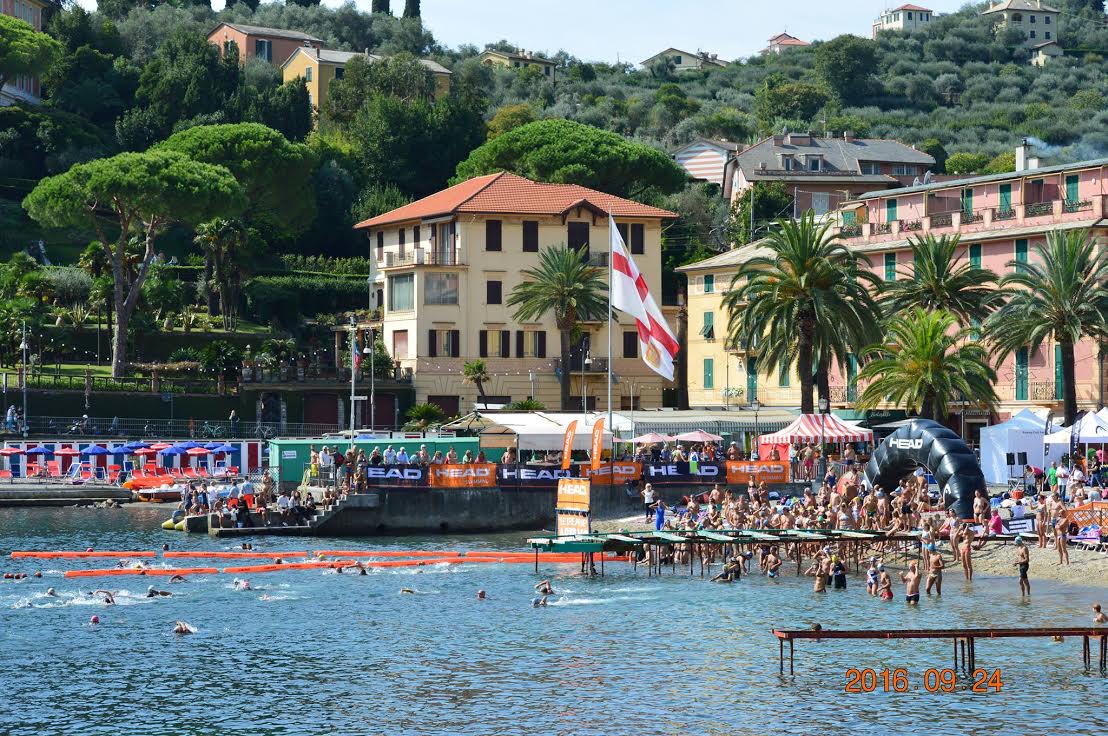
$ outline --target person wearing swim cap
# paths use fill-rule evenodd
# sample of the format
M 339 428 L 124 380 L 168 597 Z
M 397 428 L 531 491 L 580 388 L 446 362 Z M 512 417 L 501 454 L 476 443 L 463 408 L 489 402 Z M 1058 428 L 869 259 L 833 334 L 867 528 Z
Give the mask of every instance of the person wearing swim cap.
M 531 603 L 532 607 L 544 607 L 548 605 L 548 597 L 545 595 L 533 598 Z
M 535 589 L 540 595 L 545 596 L 553 595 L 554 592 L 548 579 L 542 581 L 534 586 Z
M 56 597 L 57 595 L 55 590 L 53 587 L 49 587 L 46 592 L 46 596 L 52 597 Z
M 173 633 L 178 634 L 191 634 L 196 632 L 190 625 L 183 621 L 177 621 L 174 628 Z
M 173 595 L 167 591 L 160 591 L 155 589 L 154 586 L 149 586 L 146 595 L 147 598 L 163 597 Z
M 482 589 L 477 591 L 477 599 L 480 600 L 487 600 L 486 591 Z
M 93 625 L 96 625 L 100 623 L 100 619 L 98 615 L 93 615 L 90 619 L 89 623 Z

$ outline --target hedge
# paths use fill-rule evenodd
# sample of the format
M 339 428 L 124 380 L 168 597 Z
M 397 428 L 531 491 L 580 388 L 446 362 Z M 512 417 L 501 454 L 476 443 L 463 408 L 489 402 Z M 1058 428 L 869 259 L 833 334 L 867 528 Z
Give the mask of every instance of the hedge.
M 261 323 L 274 321 L 286 325 L 293 325 L 304 317 L 323 313 L 332 314 L 339 312 L 368 308 L 368 289 L 364 280 L 297 276 L 259 276 L 248 281 L 243 289 L 246 300 L 246 314 Z

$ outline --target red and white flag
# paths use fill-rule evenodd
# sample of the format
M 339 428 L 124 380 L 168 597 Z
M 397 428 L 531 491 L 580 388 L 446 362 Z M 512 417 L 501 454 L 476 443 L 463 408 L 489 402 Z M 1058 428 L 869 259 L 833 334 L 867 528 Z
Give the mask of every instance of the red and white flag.
M 651 369 L 671 382 L 674 377 L 674 361 L 680 346 L 648 289 L 646 283 L 629 254 L 613 218 L 609 216 L 612 272 L 610 290 L 610 298 L 613 308 L 618 309 L 636 320 L 642 358 Z

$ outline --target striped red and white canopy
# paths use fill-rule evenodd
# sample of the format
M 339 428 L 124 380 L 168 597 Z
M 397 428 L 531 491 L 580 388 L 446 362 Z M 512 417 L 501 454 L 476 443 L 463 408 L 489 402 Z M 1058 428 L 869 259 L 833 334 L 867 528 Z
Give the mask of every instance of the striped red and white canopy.
M 758 439 L 762 444 L 785 444 L 798 441 L 818 441 L 822 438 L 829 443 L 860 442 L 872 442 L 874 438 L 872 430 L 847 424 L 832 414 L 821 415 L 817 414 L 802 414 L 787 427 L 774 433 L 763 435 Z

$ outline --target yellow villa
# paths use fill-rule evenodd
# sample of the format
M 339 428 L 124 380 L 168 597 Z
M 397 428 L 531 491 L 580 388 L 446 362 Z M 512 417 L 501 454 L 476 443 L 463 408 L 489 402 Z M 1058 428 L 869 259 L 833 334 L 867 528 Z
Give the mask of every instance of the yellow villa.
M 292 53 L 282 65 L 283 81 L 287 82 L 299 77 L 304 78 L 309 94 L 311 104 L 318 110 L 321 100 L 325 99 L 332 81 L 343 77 L 345 66 L 355 57 L 369 58 L 370 62 L 380 60 L 381 56 L 367 53 L 347 52 L 303 46 Z M 451 71 L 430 59 L 422 59 L 421 62 L 434 76 L 436 99 L 449 95 Z

